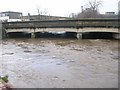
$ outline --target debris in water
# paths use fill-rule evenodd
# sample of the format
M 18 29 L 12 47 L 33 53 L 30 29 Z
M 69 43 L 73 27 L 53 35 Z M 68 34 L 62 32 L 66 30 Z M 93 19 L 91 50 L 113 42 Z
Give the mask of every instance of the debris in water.
M 56 65 L 63 65 L 61 63 L 57 63 Z
M 33 51 L 27 50 L 23 51 L 27 53 L 28 53 Z
M 4 75 L 6 76 L 0 76 L 0 81 L 3 82 L 8 83 L 8 75 Z
M 13 55 L 15 53 L 4 53 L 6 54 L 1 54 L 4 55 Z

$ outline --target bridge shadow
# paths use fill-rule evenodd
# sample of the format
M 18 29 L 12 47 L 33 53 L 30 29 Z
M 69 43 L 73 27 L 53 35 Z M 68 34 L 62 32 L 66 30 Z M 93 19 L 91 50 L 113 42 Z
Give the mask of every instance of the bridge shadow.
M 11 32 L 7 33 L 7 38 L 31 38 L 31 33 L 23 32 Z
M 36 32 L 35 34 L 36 38 L 76 38 L 76 33 L 74 32 L 56 32 L 58 33 L 50 32 Z
M 58 33 L 52 32 L 36 32 L 35 34 L 35 38 L 64 38 L 77 39 L 77 33 L 75 32 L 56 32 Z M 114 37 L 115 33 L 107 32 L 84 32 L 82 35 L 82 39 L 116 39 Z M 10 38 L 31 38 L 31 33 L 23 32 L 9 32 L 8 34 L 7 32 L 7 37 Z
M 82 38 L 85 39 L 114 39 L 114 33 L 108 32 L 85 32 L 87 33 L 83 33 Z

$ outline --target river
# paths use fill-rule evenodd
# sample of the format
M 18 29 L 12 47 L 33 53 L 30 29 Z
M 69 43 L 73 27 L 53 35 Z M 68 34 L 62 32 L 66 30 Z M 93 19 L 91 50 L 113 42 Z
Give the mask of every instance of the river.
M 9 83 L 13 84 L 15 88 L 117 88 L 118 86 L 118 41 L 116 40 L 102 40 L 98 39 L 94 40 L 87 40 L 65 39 L 53 39 L 45 38 L 47 39 L 40 38 L 42 39 L 9 39 L 1 40 L 0 43 L 0 75 L 8 75 L 9 77 Z

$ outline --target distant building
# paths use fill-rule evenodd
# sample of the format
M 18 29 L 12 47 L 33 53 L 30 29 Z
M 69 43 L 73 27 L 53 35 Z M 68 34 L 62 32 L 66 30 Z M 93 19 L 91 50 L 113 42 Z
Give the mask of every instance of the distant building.
M 118 9 L 120 12 L 120 0 L 118 3 Z
M 115 12 L 107 12 L 104 14 L 102 14 L 103 18 L 118 18 L 118 15 L 115 14 Z
M 30 21 L 35 20 L 65 20 L 69 18 L 67 17 L 63 17 L 55 16 L 43 15 L 32 15 L 28 14 L 28 16 L 23 16 L 23 20 L 25 21 L 29 21 L 30 19 Z
M 118 12 L 120 15 L 120 0 L 118 3 Z
M 5 12 L 0 12 L 0 21 L 9 21 L 7 22 L 12 21 L 21 21 L 22 19 L 22 13 L 21 12 L 17 12 L 7 11 Z
M 107 12 L 104 14 L 109 15 L 115 15 L 115 12 Z

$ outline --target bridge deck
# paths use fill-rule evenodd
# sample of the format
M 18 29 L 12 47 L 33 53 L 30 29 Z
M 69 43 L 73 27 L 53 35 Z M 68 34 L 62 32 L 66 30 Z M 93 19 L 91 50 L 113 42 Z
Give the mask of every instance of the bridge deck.
M 118 22 L 120 20 L 116 19 L 78 19 L 80 20 L 76 19 L 78 20 L 56 20 L 40 21 L 30 21 L 14 22 L 9 22 L 3 23 L 4 28 L 9 29 L 13 29 L 17 28 L 15 29 L 22 28 L 77 28 L 92 27 L 112 27 L 117 28 L 119 27 Z

